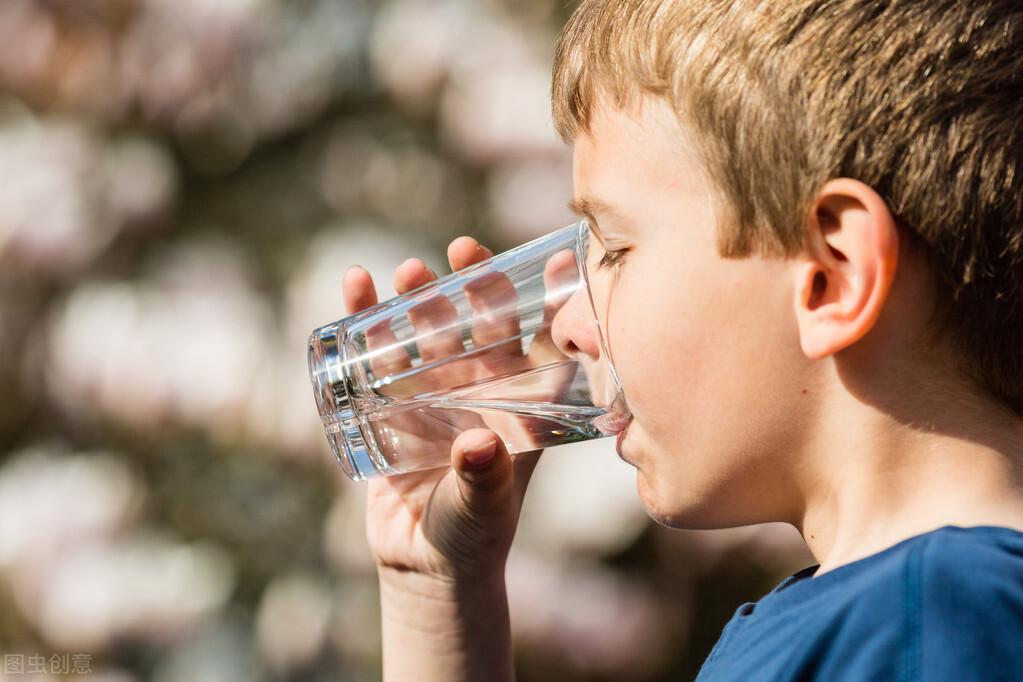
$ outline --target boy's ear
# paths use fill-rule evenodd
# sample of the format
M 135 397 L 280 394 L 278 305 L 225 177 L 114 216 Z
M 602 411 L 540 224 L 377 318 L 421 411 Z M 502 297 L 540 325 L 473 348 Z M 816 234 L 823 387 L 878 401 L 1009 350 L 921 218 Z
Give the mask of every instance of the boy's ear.
M 823 358 L 850 346 L 869 332 L 876 322 L 889 295 L 899 259 L 899 240 L 895 220 L 883 199 L 870 187 L 859 181 L 842 178 L 827 182 L 818 194 L 807 220 L 807 249 L 797 260 L 795 289 L 796 295 L 795 305 L 802 350 L 811 359 Z

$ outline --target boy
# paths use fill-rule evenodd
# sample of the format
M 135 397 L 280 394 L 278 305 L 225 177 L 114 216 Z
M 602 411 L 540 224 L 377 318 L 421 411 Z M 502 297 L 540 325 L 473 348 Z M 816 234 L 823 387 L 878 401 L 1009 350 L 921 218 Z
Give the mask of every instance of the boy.
M 789 0 L 782 2 L 747 0 L 584 1 L 569 20 L 557 49 L 552 96 L 556 125 L 574 147 L 575 201 L 599 237 L 605 268 L 590 284 L 633 416 L 619 453 L 636 467 L 638 491 L 652 517 L 666 526 L 706 529 L 784 520 L 798 528 L 819 562 L 737 611 L 700 673 L 704 679 L 991 679 L 1023 677 L 1023 158 L 1023 8 L 1006 0 Z M 514 678 L 503 572 L 526 484 L 539 453 L 509 456 L 493 432 L 475 428 L 458 437 L 449 470 L 370 481 L 367 530 L 380 573 L 386 678 L 394 680 L 498 680 Z M 343 293 L 350 313 L 376 302 L 369 274 L 355 267 L 346 274 Z M 450 267 L 459 269 L 492 254 L 463 236 L 449 246 Z M 414 258 L 398 267 L 394 285 L 402 293 L 436 277 Z M 565 328 L 557 336 L 565 354 L 593 354 L 586 336 Z

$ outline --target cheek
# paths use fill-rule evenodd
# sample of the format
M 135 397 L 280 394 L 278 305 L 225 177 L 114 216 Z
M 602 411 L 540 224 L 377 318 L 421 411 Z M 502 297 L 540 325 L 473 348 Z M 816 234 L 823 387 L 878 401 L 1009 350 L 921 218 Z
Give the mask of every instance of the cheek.
M 630 264 L 625 264 L 618 278 L 610 289 L 606 312 L 606 333 L 609 352 L 625 391 L 626 398 L 637 420 L 643 422 L 645 428 L 654 428 L 654 417 L 659 421 L 676 410 L 682 382 L 691 380 L 693 368 L 687 358 L 692 358 L 692 336 L 687 330 L 683 288 L 671 277 L 658 277 L 652 268 L 644 268 L 642 263 Z
M 798 341 L 793 322 L 787 319 L 789 295 L 773 267 L 738 261 L 717 262 L 710 258 L 691 263 L 626 263 L 610 294 L 607 311 L 607 331 L 609 347 L 629 404 L 643 434 L 643 446 L 651 458 L 687 446 L 701 451 L 721 444 L 723 430 L 734 430 L 737 424 L 756 429 L 755 422 L 777 402 L 776 389 L 798 372 Z

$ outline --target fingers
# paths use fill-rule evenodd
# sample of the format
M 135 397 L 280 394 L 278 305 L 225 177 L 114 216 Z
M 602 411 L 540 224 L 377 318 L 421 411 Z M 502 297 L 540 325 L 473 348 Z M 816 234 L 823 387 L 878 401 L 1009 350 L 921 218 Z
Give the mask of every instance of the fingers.
M 387 375 L 407 369 L 411 367 L 410 359 L 388 323 L 385 321 L 366 329 L 368 349 L 379 352 L 372 355 L 370 359 L 371 368 L 376 375 Z M 360 266 L 352 266 L 343 276 L 343 296 L 347 314 L 354 314 L 377 304 L 378 300 L 373 281 L 369 273 Z
M 432 362 L 465 352 L 457 309 L 445 296 L 437 296 L 415 306 L 408 311 L 409 320 L 416 333 L 415 341 L 423 362 Z M 388 323 L 383 322 L 367 330 L 367 341 L 370 349 L 379 351 L 370 360 L 374 372 L 380 374 L 400 371 L 411 367 L 411 360 Z M 378 304 L 377 293 L 369 273 L 359 266 L 353 266 L 345 275 L 343 283 L 345 305 L 349 315 Z M 409 258 L 395 270 L 394 287 L 398 294 L 404 294 L 437 279 L 437 275 L 419 258 Z M 463 236 L 453 241 L 448 247 L 448 258 L 453 270 L 459 270 L 492 257 L 493 253 L 471 237 Z M 499 292 L 485 282 L 478 286 L 494 293 L 493 304 L 500 304 L 508 298 L 507 287 Z M 482 329 L 483 333 L 498 334 L 497 326 Z M 475 298 L 477 306 L 488 297 L 484 296 Z M 507 327 L 508 333 L 517 336 L 517 331 Z
M 420 258 L 409 258 L 401 263 L 395 270 L 394 287 L 398 294 L 404 294 L 436 279 L 437 275 Z
M 565 356 L 555 343 L 552 336 L 552 330 L 555 318 L 573 295 L 586 296 L 585 288 L 573 251 L 567 249 L 554 254 L 545 265 L 544 277 L 545 293 L 543 323 L 534 338 L 528 353 L 532 364 L 544 364 L 563 360 Z M 581 305 L 590 306 L 589 300 L 580 302 Z
M 484 359 L 487 363 L 500 356 L 521 356 L 521 348 L 517 293 L 510 279 L 502 273 L 492 272 L 481 276 L 468 283 L 464 289 L 468 302 L 475 312 L 471 333 L 473 345 L 478 348 L 507 338 L 506 343 L 489 351 Z M 493 257 L 493 252 L 472 237 L 462 236 L 452 241 L 448 249 L 448 258 L 453 272 Z
M 368 272 L 360 266 L 356 265 L 348 269 L 342 280 L 343 296 L 346 312 L 350 315 L 377 304 L 378 300 L 372 279 Z
M 521 357 L 520 329 L 517 291 L 511 281 L 503 272 L 490 272 L 474 279 L 464 287 L 467 300 L 474 311 L 471 333 L 474 346 L 478 348 L 505 340 L 484 355 L 483 359 L 489 362 L 496 357 L 507 356 Z
M 461 236 L 452 241 L 449 245 L 447 252 L 450 266 L 453 272 L 469 266 L 492 257 L 493 253 L 486 247 L 470 236 Z
M 513 463 L 505 445 L 499 436 L 489 429 L 476 428 L 461 433 L 454 442 L 451 455 L 451 464 L 457 475 L 457 484 L 460 496 L 466 508 L 475 514 L 488 516 L 499 514 L 507 509 L 513 478 Z
M 544 324 L 547 328 L 553 321 L 554 317 L 567 300 L 579 289 L 582 284 L 579 271 L 573 251 L 566 249 L 554 254 L 545 265 L 544 282 L 546 292 L 544 312 Z
M 503 441 L 494 431 L 483 428 L 474 428 L 466 431 L 459 435 L 452 448 L 452 466 L 456 472 L 460 494 L 467 508 L 478 514 L 499 514 L 511 503 L 517 509 L 521 506 L 526 490 L 543 450 L 537 450 L 517 453 L 514 458 L 510 456 Z
M 457 310 L 446 296 L 436 295 L 408 310 L 409 320 L 416 332 L 415 341 L 424 362 L 430 362 L 463 353 L 464 348 Z M 395 287 L 400 295 L 438 278 L 436 274 L 419 258 L 411 258 L 402 263 L 395 272 Z

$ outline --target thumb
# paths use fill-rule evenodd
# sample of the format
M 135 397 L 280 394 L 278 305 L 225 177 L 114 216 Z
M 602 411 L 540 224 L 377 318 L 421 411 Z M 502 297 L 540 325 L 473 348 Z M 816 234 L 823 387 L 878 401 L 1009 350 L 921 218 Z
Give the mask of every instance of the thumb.
M 513 469 L 511 457 L 501 438 L 493 431 L 483 428 L 476 428 L 465 431 L 456 438 L 452 450 L 452 466 L 455 471 L 460 495 L 470 511 L 480 514 L 491 514 L 501 511 L 508 505 L 513 481 Z

